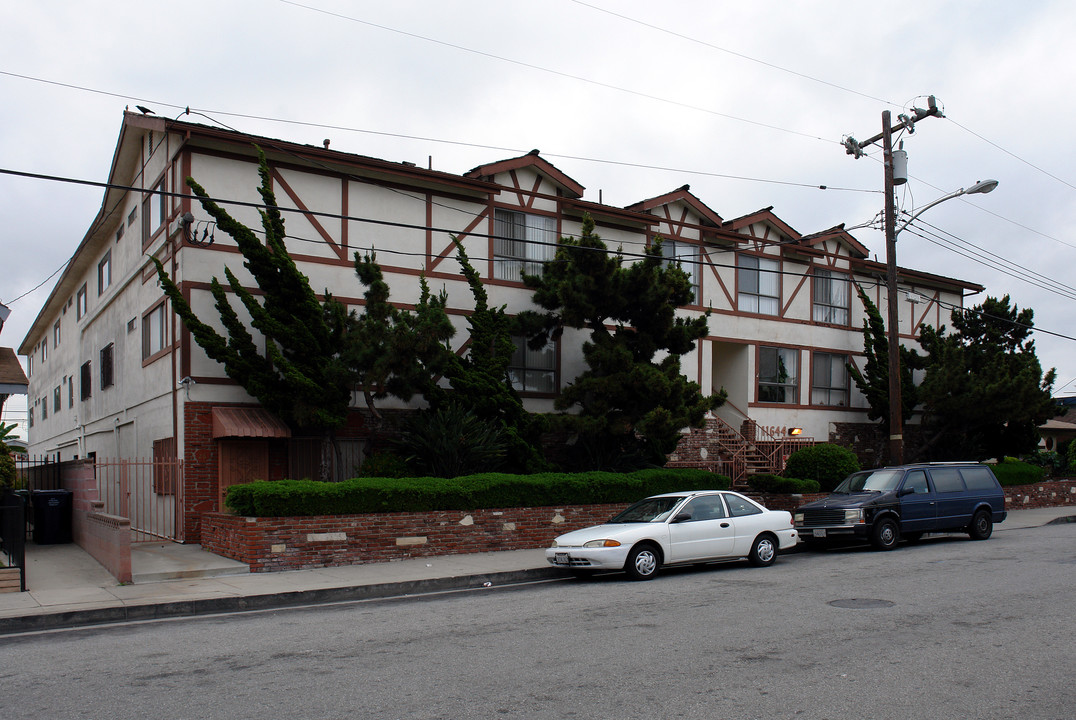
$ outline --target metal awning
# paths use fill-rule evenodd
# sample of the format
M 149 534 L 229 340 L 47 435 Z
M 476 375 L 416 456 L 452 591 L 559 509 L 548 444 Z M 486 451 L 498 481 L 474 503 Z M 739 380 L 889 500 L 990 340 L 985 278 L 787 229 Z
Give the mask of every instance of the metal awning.
M 213 407 L 212 412 L 212 435 L 213 439 L 225 437 L 282 438 L 291 437 L 291 431 L 286 425 L 265 409 L 246 407 Z

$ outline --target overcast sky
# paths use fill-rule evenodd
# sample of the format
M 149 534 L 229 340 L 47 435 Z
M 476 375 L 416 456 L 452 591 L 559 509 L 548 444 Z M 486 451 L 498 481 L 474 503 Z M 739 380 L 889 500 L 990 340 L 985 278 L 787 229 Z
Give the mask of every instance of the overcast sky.
M 936 95 L 947 118 L 925 118 L 905 140 L 911 179 L 897 199 L 909 211 L 986 177 L 1001 181 L 994 193 L 955 199 L 926 211 L 919 226 L 899 235 L 899 264 L 983 284 L 987 293 L 967 299 L 969 306 L 1006 293 L 1036 315 L 1036 337 L 1041 364 L 1058 370 L 1057 394 L 1076 395 L 1076 156 L 1071 127 L 1076 111 L 1075 3 L 1063 0 L 1010 3 L 940 0 L 875 3 L 826 0 L 655 2 L 612 0 L 522 2 L 472 0 L 366 2 L 337 0 L 239 0 L 23 2 L 6 1 L 0 38 L 0 168 L 101 181 L 107 176 L 125 105 L 141 104 L 174 119 L 190 106 L 189 120 L 315 145 L 330 137 L 333 149 L 463 173 L 479 164 L 538 150 L 587 189 L 585 199 L 622 206 L 690 184 L 692 192 L 727 220 L 767 207 L 802 234 L 869 222 L 883 207 L 883 172 L 878 150 L 856 161 L 839 144 L 847 134 L 863 140 L 880 132 L 882 110 L 898 115 Z M 1 343 L 17 348 L 66 263 L 101 205 L 101 189 L 0 174 L 0 301 L 12 308 Z M 883 261 L 883 235 L 866 227 L 852 233 Z M 24 398 L 14 396 L 5 407 L 4 420 L 25 418 Z

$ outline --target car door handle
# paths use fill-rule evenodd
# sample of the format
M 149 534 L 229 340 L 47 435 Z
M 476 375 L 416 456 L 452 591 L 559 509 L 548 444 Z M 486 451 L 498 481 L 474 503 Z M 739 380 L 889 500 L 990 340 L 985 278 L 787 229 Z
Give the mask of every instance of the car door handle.
M 726 528 L 730 527 L 730 524 L 726 522 L 722 523 L 720 525 L 721 528 Z

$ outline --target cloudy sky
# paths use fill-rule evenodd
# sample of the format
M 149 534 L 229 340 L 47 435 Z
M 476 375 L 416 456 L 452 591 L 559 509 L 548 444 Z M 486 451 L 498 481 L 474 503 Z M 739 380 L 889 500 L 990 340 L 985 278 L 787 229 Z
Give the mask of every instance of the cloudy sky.
M 586 199 L 622 206 L 690 184 L 693 192 L 727 220 L 767 206 L 802 234 L 870 222 L 883 207 L 883 171 L 877 150 L 856 161 L 840 145 L 846 135 L 863 140 L 880 132 L 882 110 L 897 115 L 936 96 L 947 117 L 924 119 L 905 141 L 911 179 L 897 199 L 909 211 L 986 177 L 1001 181 L 994 193 L 954 199 L 929 210 L 898 239 L 899 264 L 980 283 L 991 296 L 1011 295 L 1017 306 L 1034 308 L 1039 356 L 1045 368 L 1058 368 L 1057 392 L 1076 395 L 1076 149 L 1070 123 L 1076 112 L 1076 52 L 1069 35 L 1076 24 L 1076 4 L 1063 0 L 1027 0 L 1017 3 L 940 0 L 875 3 L 829 0 L 680 1 L 548 0 L 539 3 L 498 0 L 312 0 L 59 1 L 7 2 L 0 39 L 0 169 L 105 181 L 125 105 L 141 104 L 172 118 L 191 108 L 190 120 L 315 145 L 330 137 L 334 149 L 462 173 L 479 164 L 540 149 L 544 156 L 587 188 Z M 1 342 L 17 347 L 101 204 L 101 189 L 0 174 L 0 300 L 12 309 Z M 878 229 L 862 228 L 854 235 L 884 261 L 884 240 Z M 25 417 L 23 398 L 13 398 L 5 408 L 5 421 Z

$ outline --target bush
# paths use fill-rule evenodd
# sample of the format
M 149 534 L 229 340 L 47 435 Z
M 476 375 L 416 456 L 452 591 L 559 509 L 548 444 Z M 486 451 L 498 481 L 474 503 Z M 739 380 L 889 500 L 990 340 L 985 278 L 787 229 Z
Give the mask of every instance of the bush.
M 495 470 L 504 464 L 508 448 L 507 430 L 504 424 L 497 420 L 479 418 L 460 404 L 452 403 L 439 408 L 422 411 L 410 417 L 406 422 L 397 444 L 406 457 L 407 466 L 416 474 L 448 478 Z
M 1002 486 L 1013 486 L 1033 484 L 1042 481 L 1044 473 L 1043 468 L 1020 461 L 1010 461 L 1007 457 L 1006 461 L 993 466 L 993 472 Z
M 769 474 L 748 475 L 747 481 L 748 485 L 757 492 L 779 494 L 814 493 L 820 491 L 820 486 L 817 481 L 809 479 L 804 480 Z
M 681 490 L 728 489 L 730 478 L 699 469 L 673 469 L 657 468 L 622 474 L 596 471 L 576 474 L 548 473 L 529 475 L 490 473 L 452 478 L 357 478 L 338 483 L 328 483 L 306 480 L 257 481 L 230 487 L 224 500 L 228 508 L 240 515 L 260 517 L 322 515 L 417 511 L 460 510 L 505 507 L 537 507 L 555 505 L 626 503 L 651 495 Z
M 861 469 L 858 460 L 852 451 L 839 445 L 829 444 L 819 444 L 813 446 L 802 448 L 792 453 L 782 474 L 785 476 L 813 480 L 817 482 L 823 491 L 831 491 L 848 475 Z
M 387 450 L 376 452 L 365 458 L 357 474 L 358 477 L 372 477 L 395 478 L 406 477 L 410 475 L 406 461 L 396 453 Z
M 16 480 L 16 471 L 14 459 L 9 449 L 4 443 L 0 442 L 0 489 L 7 488 L 14 488 Z

